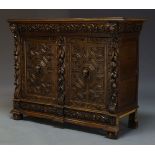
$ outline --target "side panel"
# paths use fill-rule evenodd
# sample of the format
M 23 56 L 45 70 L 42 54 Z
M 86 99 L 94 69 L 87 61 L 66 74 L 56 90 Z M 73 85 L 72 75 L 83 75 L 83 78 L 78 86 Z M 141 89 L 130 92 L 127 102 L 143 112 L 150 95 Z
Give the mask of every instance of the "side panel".
M 120 89 L 119 96 L 119 110 L 122 110 L 128 108 L 133 108 L 137 106 L 138 86 L 138 34 L 124 34 L 121 39 L 120 54 L 120 74 L 119 91 Z

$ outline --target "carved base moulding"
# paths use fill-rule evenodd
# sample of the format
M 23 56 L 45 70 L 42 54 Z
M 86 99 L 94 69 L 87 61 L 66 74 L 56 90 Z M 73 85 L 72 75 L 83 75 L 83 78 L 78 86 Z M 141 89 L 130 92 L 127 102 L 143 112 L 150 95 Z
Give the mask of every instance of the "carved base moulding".
M 62 123 L 68 123 L 105 130 L 108 138 L 117 138 L 120 129 L 119 126 L 121 118 L 129 116 L 128 126 L 135 129 L 138 125 L 137 116 L 137 109 L 138 105 L 137 101 L 138 89 L 138 40 L 144 19 L 127 19 L 120 17 L 112 18 L 86 19 L 66 19 L 44 20 L 9 20 L 11 32 L 13 33 L 15 44 L 14 56 L 15 60 L 15 88 L 13 110 L 12 109 L 13 118 L 17 120 L 22 119 L 26 116 L 30 116 L 49 119 L 49 120 Z

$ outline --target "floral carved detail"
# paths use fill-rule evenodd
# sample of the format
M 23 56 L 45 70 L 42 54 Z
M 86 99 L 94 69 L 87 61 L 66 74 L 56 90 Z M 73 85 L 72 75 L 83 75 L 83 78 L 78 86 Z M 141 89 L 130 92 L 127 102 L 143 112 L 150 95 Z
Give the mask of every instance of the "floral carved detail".
M 64 76 L 65 72 L 65 59 L 64 61 L 65 57 L 65 38 L 61 36 L 61 38 L 60 36 L 57 42 L 58 50 L 58 104 L 63 105 L 64 105 L 65 99 L 65 80 Z
M 113 32 L 118 30 L 118 26 L 117 23 L 105 22 L 103 23 L 99 23 L 101 24 L 96 23 L 92 24 L 87 23 L 83 24 L 83 23 L 76 24 L 72 23 L 64 24 L 65 23 L 59 24 L 19 24 L 20 31 L 25 32 L 23 31 L 34 32 L 43 31 L 58 32 L 56 33 L 63 32 L 87 32 L 91 33 L 91 32 L 95 33 L 104 32 Z
M 100 123 L 102 123 L 110 125 L 115 125 L 116 123 L 116 118 L 108 115 L 91 112 L 88 112 L 76 110 L 68 109 L 64 109 L 64 113 L 65 117 L 70 118 L 89 121 L 94 121 Z
M 19 111 L 22 110 L 26 110 L 31 111 L 44 113 L 49 114 L 54 114 L 58 116 L 63 116 L 63 109 L 58 107 L 56 107 L 49 105 L 37 104 L 24 102 L 20 103 L 21 102 L 14 101 L 14 109 L 19 110 Z
M 10 29 L 13 34 L 14 40 L 14 48 L 15 46 L 14 53 L 14 61 L 15 75 L 14 74 L 15 79 L 15 83 L 14 83 L 15 85 L 14 98 L 20 98 L 21 92 L 21 74 L 20 65 L 21 61 L 20 50 L 20 39 L 17 25 L 15 24 L 10 24 Z
M 121 32 L 140 32 L 140 31 L 142 27 L 141 22 L 140 24 L 130 23 L 132 24 L 128 23 L 127 24 L 114 21 L 113 22 L 109 22 L 93 23 L 60 23 L 47 23 L 49 24 L 44 23 L 24 24 L 18 24 L 19 30 L 22 32 L 33 32 L 46 31 L 56 33 L 66 32 L 71 33 L 81 32 L 88 33 L 99 33 L 104 32 L 108 33 Z
M 118 64 L 119 50 L 119 40 L 117 36 L 115 36 L 112 41 L 112 45 L 111 52 L 109 52 L 110 60 L 109 59 L 110 63 L 110 65 L 109 69 L 110 67 L 109 73 L 110 71 L 110 83 L 109 81 L 110 85 L 110 102 L 108 106 L 109 111 L 112 113 L 116 112 L 118 103 L 118 78 L 119 68 Z

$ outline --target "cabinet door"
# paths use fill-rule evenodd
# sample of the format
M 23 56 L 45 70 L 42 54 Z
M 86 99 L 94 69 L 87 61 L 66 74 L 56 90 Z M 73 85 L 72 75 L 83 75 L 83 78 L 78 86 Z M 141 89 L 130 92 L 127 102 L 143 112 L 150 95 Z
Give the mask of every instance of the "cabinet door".
M 106 98 L 106 57 L 108 46 L 109 48 L 108 42 L 106 38 L 84 37 L 68 37 L 66 40 L 67 44 L 66 45 L 67 50 L 65 51 L 70 51 L 66 54 L 68 54 L 66 61 L 66 68 L 67 72 L 66 74 L 67 83 L 66 90 L 67 88 L 66 105 L 67 107 L 84 109 L 97 110 L 102 110 L 105 108 Z
M 57 102 L 57 53 L 56 38 L 54 37 L 37 37 L 39 36 L 33 37 L 29 36 L 25 38 L 23 44 L 24 52 L 24 67 L 24 71 L 22 75 L 23 82 L 22 87 L 23 87 L 22 96 L 25 99 L 29 100 L 33 102 L 38 102 L 50 104 L 56 104 Z

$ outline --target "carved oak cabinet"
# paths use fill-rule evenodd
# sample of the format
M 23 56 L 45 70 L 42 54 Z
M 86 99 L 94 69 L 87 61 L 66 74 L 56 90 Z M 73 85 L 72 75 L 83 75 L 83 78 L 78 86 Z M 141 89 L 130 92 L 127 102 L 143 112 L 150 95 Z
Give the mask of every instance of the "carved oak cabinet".
M 15 59 L 15 90 L 12 114 L 14 119 L 22 119 L 23 115 L 49 119 L 49 120 L 62 123 L 69 123 L 77 125 L 105 130 L 109 138 L 115 138 L 118 136 L 120 119 L 126 116 L 129 116 L 128 126 L 132 128 L 137 128 L 137 120 L 136 115 L 138 106 L 137 102 L 138 90 L 138 44 L 139 36 L 143 23 L 143 19 L 131 19 L 119 17 L 110 17 L 112 18 L 80 19 L 81 18 L 73 19 L 35 20 L 9 20 L 10 28 L 13 34 L 15 43 L 14 57 Z

